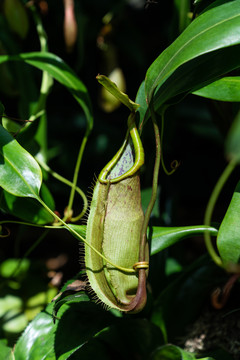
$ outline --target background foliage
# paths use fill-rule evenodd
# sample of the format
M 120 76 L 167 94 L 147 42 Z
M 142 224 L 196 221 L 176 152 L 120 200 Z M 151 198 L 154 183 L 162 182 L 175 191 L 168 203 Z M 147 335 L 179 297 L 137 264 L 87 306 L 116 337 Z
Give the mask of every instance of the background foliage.
M 198 358 L 239 359 L 239 285 L 237 281 L 224 308 L 219 310 L 211 304 L 211 295 L 216 287 L 223 288 L 232 276 L 214 263 L 206 251 L 203 236 L 205 210 L 214 187 L 230 159 L 239 162 L 239 80 L 240 0 L 214 2 L 206 0 L 192 2 L 185 0 L 149 2 L 139 1 L 75 1 L 77 38 L 64 32 L 66 2 L 5 0 L 1 5 L 0 24 L 0 94 L 2 119 L 0 164 L 1 190 L 0 198 L 2 233 L 0 248 L 0 351 L 4 359 L 90 359 L 97 353 L 101 359 L 193 359 Z M 161 168 L 157 203 L 150 219 L 149 234 L 152 254 L 149 273 L 148 302 L 145 309 L 137 315 L 124 315 L 115 311 L 105 311 L 101 305 L 97 305 L 79 288 L 75 291 L 67 290 L 67 285 L 80 276 L 79 243 L 68 231 L 37 228 L 15 223 L 18 221 L 40 225 L 53 223 L 54 214 L 48 211 L 39 200 L 39 194 L 48 207 L 67 217 L 65 209 L 69 202 L 70 187 L 50 175 L 46 164 L 71 182 L 80 146 L 85 147 L 78 178 L 78 186 L 86 193 L 99 172 L 120 146 L 126 130 L 127 111 L 122 107 L 117 108 L 102 90 L 95 79 L 98 73 L 109 75 L 115 68 L 130 98 L 140 103 L 139 122 L 146 158 L 141 180 L 143 209 L 147 206 L 151 192 L 153 166 L 155 157 L 154 138 L 142 83 L 145 78 L 146 95 L 160 124 L 163 113 L 165 118 L 162 145 L 165 164 L 169 170 L 172 160 L 178 160 L 180 165 L 170 177 Z M 214 210 L 211 234 L 218 237 L 218 250 L 223 262 L 236 266 L 230 272 L 238 274 L 239 249 L 238 245 L 239 223 L 239 168 L 235 169 L 223 189 Z M 79 195 L 73 204 L 73 215 L 80 213 L 84 203 Z M 31 170 L 32 178 L 18 178 L 25 168 Z M 54 303 L 49 303 L 60 290 L 62 294 Z M 34 120 L 21 130 L 27 119 Z M 37 158 L 42 168 L 42 175 L 38 164 L 33 158 Z M 85 219 L 77 224 L 86 224 Z

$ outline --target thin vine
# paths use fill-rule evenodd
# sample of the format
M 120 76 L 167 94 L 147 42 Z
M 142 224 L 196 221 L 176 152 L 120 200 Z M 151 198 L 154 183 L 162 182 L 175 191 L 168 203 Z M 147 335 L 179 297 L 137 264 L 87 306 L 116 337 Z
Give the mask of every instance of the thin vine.
M 151 198 L 146 211 L 145 213 L 143 225 L 141 235 L 141 241 L 139 257 L 139 261 L 144 261 L 145 255 L 146 235 L 149 222 L 151 214 L 153 208 L 157 197 L 158 183 L 161 159 L 161 141 L 159 129 L 154 111 L 154 110 L 151 104 L 150 105 L 150 109 L 153 127 L 154 131 L 155 139 L 155 145 L 156 151 L 154 168 L 153 172 L 152 191 Z
M 235 168 L 237 164 L 237 162 L 235 158 L 233 158 L 228 164 L 219 178 L 213 190 L 208 202 L 204 217 L 204 223 L 206 226 L 210 226 L 213 212 L 217 201 L 222 190 L 226 182 L 229 178 Z M 205 244 L 209 254 L 213 260 L 218 266 L 223 267 L 223 263 L 221 259 L 217 253 L 216 252 L 211 240 L 210 232 L 207 230 L 205 230 L 204 235 Z
M 37 159 L 37 160 L 43 169 L 45 170 L 52 176 L 63 183 L 72 188 L 73 187 L 73 183 L 54 171 L 46 164 L 42 161 L 39 159 Z M 80 220 L 85 214 L 87 210 L 88 206 L 88 201 L 86 196 L 84 192 L 77 186 L 76 186 L 75 190 L 81 197 L 83 201 L 83 208 L 79 215 L 75 217 L 71 217 L 71 222 L 76 222 Z M 65 218 L 62 220 L 66 221 L 67 220 L 67 216 L 65 220 Z

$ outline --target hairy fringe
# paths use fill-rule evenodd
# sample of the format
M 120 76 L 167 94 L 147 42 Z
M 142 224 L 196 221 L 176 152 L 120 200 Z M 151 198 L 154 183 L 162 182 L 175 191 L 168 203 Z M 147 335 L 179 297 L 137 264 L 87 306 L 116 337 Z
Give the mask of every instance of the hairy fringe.
M 86 272 L 85 267 L 86 269 L 85 262 L 85 247 L 83 243 L 81 243 L 79 249 L 79 262 L 80 268 Z
M 87 221 L 89 216 L 90 210 L 90 208 L 88 208 L 85 213 L 83 217 L 82 216 L 81 221 L 83 225 L 87 225 Z
M 95 292 L 92 288 L 88 279 L 87 274 L 86 275 L 86 291 L 90 298 L 96 305 L 100 305 L 103 309 L 107 311 L 111 310 L 111 307 L 102 302 L 101 298 L 100 300 L 99 298 Z
M 90 185 L 87 191 L 87 195 L 88 194 L 92 195 L 96 184 L 98 180 L 97 176 L 94 174 L 94 177 L 91 184 Z
M 82 247 L 79 249 L 80 257 L 79 261 L 82 268 L 84 269 L 85 273 L 85 278 L 86 286 L 85 288 L 87 293 L 92 301 L 98 305 L 99 305 L 105 310 L 109 311 L 112 308 L 108 305 L 107 305 L 100 299 L 92 288 L 90 283 L 86 272 L 85 257 L 85 248 L 86 244 L 81 244 Z M 90 209 L 92 202 L 93 195 L 96 184 L 98 180 L 98 179 L 95 173 L 94 177 L 92 182 L 87 191 L 88 207 L 82 219 L 81 220 L 87 225 L 88 218 L 90 213 Z

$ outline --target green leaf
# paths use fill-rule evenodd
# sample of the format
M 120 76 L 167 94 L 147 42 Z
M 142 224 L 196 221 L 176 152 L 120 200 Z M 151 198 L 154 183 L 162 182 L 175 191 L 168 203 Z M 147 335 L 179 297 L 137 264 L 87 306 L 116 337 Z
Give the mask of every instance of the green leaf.
M 199 15 L 201 13 L 215 7 L 231 1 L 236 1 L 234 0 L 219 0 L 215 1 L 211 0 L 194 0 L 194 7 L 195 5 L 194 13 Z
M 155 348 L 164 344 L 161 332 L 158 328 L 145 318 L 140 318 L 128 317 L 117 320 L 116 323 L 104 329 L 98 334 L 88 343 L 86 344 L 71 357 L 71 360 L 78 360 L 80 359 L 89 360 L 94 358 L 94 350 L 97 346 L 100 351 L 100 359 L 106 360 L 119 359 L 129 360 L 136 359 L 150 359 L 150 355 Z M 104 346 L 99 347 L 99 343 Z
M 228 159 L 232 159 L 235 158 L 235 160 L 239 162 L 240 160 L 240 112 L 238 112 L 238 113 L 234 120 L 228 133 L 225 145 L 225 149 L 226 155 Z
M 64 304 L 69 304 L 67 305 L 73 304 L 77 304 L 83 301 L 90 301 L 89 297 L 82 291 L 80 291 L 70 294 L 70 290 L 67 290 L 61 294 L 60 298 L 57 298 L 57 299 L 54 304 L 53 313 L 53 317 L 56 318 L 59 310 Z
M 32 52 L 30 53 L 25 53 L 11 56 L 5 55 L 0 56 L 0 63 L 8 61 L 22 61 L 39 69 L 43 71 L 47 71 L 52 77 L 66 87 L 71 93 L 75 98 L 82 108 L 84 112 L 87 119 L 88 127 L 89 132 L 92 128 L 93 124 L 93 117 L 92 113 L 91 104 L 86 87 L 69 66 L 61 59 L 57 56 L 51 53 L 47 52 Z
M 21 125 L 12 120 L 8 118 L 3 116 L 2 119 L 2 126 L 10 133 L 14 135 L 16 133 L 21 129 Z
M 222 222 L 220 226 L 219 231 L 217 238 L 217 247 L 224 265 L 239 264 L 240 258 L 240 181 L 235 190 L 229 206 Z
M 52 223 L 54 221 L 54 217 L 35 199 L 29 198 L 25 198 L 17 197 L 3 190 L 0 196 L 0 208 L 4 211 L 17 217 L 22 220 L 36 224 L 43 225 L 48 223 Z M 48 206 L 52 210 L 54 210 L 54 202 L 52 197 L 49 191 L 44 183 L 43 183 L 40 190 L 40 195 L 43 200 Z
M 86 284 L 85 283 L 83 279 L 83 275 L 85 278 L 85 271 L 81 270 L 74 278 L 67 281 L 61 289 L 60 293 L 54 298 L 53 315 L 54 319 L 57 315 L 58 311 L 61 307 L 63 305 L 70 302 L 75 303 L 82 302 L 83 300 L 86 301 L 90 301 L 89 297 L 83 292 L 85 289 Z
M 103 310 L 102 307 L 98 306 L 91 302 L 82 301 L 81 303 L 73 304 L 64 313 L 61 317 L 61 319 L 58 324 L 55 337 L 55 353 L 56 359 L 61 360 L 69 359 L 71 354 L 73 354 L 95 336 L 103 329 L 111 324 L 116 318 L 109 313 Z M 62 306 L 66 307 L 67 305 Z
M 118 89 L 117 85 L 113 82 L 107 77 L 103 75 L 99 75 L 96 77 L 99 83 L 103 86 L 117 99 L 123 104 L 128 107 L 131 112 L 134 112 L 141 106 L 135 103 L 131 100 L 129 99 L 128 95 L 127 95 Z
M 153 227 L 149 229 L 149 237 L 151 241 L 151 255 L 153 255 L 178 242 L 188 237 L 200 235 L 204 233 L 204 230 L 208 229 L 213 236 L 217 236 L 218 230 L 212 227 L 207 227 L 203 225 L 198 226 L 175 227 Z
M 137 110 L 136 114 L 136 118 L 138 118 L 139 126 L 139 131 L 141 135 L 142 129 L 142 127 L 145 122 L 145 121 L 149 116 L 148 105 L 146 100 L 145 91 L 145 81 L 143 81 L 138 90 L 137 94 L 136 99 L 135 98 L 136 103 L 140 104 L 140 106 Z
M 203 97 L 220 101 L 231 102 L 240 102 L 240 77 L 236 76 L 234 77 L 225 77 L 216 81 L 215 81 L 208 85 L 198 90 L 193 92 L 194 95 L 202 96 Z
M 38 314 L 32 322 L 28 326 L 18 341 L 15 348 L 14 352 L 15 360 L 47 360 L 55 360 L 56 358 L 54 354 L 54 334 L 57 326 L 53 324 L 51 313 L 52 303 L 46 309 L 46 310 Z
M 101 305 L 99 306 L 90 301 L 88 296 L 83 291 L 70 295 L 65 295 L 70 293 L 69 285 L 73 283 L 72 279 L 63 286 L 61 296 L 47 306 L 45 310 L 38 314 L 28 326 L 18 341 L 14 350 L 15 360 L 63 360 L 67 359 L 92 338 L 100 331 L 107 326 L 111 325 L 116 318 L 110 312 L 106 312 Z M 58 317 L 55 322 L 52 315 L 57 313 Z M 77 277 L 81 276 L 80 272 Z
M 86 225 L 80 225 L 72 224 L 68 224 L 68 226 L 74 230 L 83 237 L 86 237 Z M 80 239 L 78 238 L 77 238 L 78 240 Z
M 233 1 L 213 8 L 205 12 L 194 20 L 186 29 L 154 62 L 147 71 L 145 82 L 145 88 L 149 105 L 153 99 L 154 109 L 157 110 L 169 101 L 173 101 L 178 99 L 186 94 L 206 85 L 225 73 L 240 66 L 240 61 L 238 55 L 240 47 L 240 28 L 239 24 L 240 16 L 240 0 Z
M 7 346 L 3 340 L 0 340 L 0 352 L 2 359 L 7 360 L 14 360 L 14 358 L 13 354 L 12 349 Z
M 46 310 L 37 315 L 34 320 L 30 323 L 17 343 L 14 351 L 15 360 L 51 360 L 55 359 L 62 360 L 68 359 L 76 350 L 80 348 L 94 336 L 103 328 L 109 325 L 115 319 L 112 315 L 93 303 L 86 300 L 84 295 L 79 297 L 78 303 L 72 303 L 68 305 L 64 304 L 59 311 L 60 321 L 58 320 L 54 323 L 51 315 L 53 304 L 48 305 Z
M 38 164 L 32 156 L 23 148 L 19 144 L 1 125 L 0 128 L 0 186 L 8 192 L 16 196 L 38 198 L 39 191 L 41 186 L 42 179 L 42 175 L 41 170 Z
M 159 359 L 166 360 L 197 360 L 195 359 L 203 360 L 214 360 L 214 359 L 209 357 L 201 358 L 197 357 L 196 359 L 195 355 L 184 350 L 177 346 L 171 345 L 166 345 L 157 349 L 154 353 L 151 358 L 151 360 L 161 360 Z

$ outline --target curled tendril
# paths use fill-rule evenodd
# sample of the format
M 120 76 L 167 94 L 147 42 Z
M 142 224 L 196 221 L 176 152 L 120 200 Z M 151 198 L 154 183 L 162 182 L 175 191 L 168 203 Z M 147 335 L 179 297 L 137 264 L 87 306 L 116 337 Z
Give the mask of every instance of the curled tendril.
M 216 309 L 221 309 L 224 307 L 227 302 L 230 295 L 232 289 L 237 280 L 238 280 L 240 276 L 239 272 L 238 274 L 233 274 L 228 280 L 224 287 L 222 288 L 219 287 L 215 289 L 211 295 L 211 300 L 212 306 Z
M 175 170 L 173 171 L 177 170 L 177 169 L 181 164 L 181 162 L 177 160 L 173 160 L 171 163 L 171 165 L 170 165 L 172 170 Z
M 171 175 L 176 171 L 179 166 L 180 166 L 181 162 L 180 162 L 177 160 L 173 160 L 170 165 L 171 169 L 169 172 L 166 167 L 162 156 L 161 161 L 161 163 L 164 171 L 166 174 L 167 175 Z
M 140 261 L 142 262 L 138 262 L 134 264 L 133 269 L 136 271 L 140 269 L 146 269 L 146 271 L 149 267 L 149 262 L 147 261 Z
M 10 232 L 9 228 L 5 226 L 4 229 L 0 224 L 0 238 L 6 238 L 10 236 Z M 6 232 L 6 234 L 4 233 L 2 232 Z
M 162 151 L 161 158 L 161 162 L 163 169 L 167 176 L 168 175 L 172 175 L 177 169 L 180 165 L 180 162 L 177 160 L 173 160 L 170 165 L 171 170 L 169 172 L 167 169 L 164 162 L 163 154 L 163 150 L 161 149 Z M 162 147 L 163 140 L 164 126 L 164 113 L 162 114 L 161 125 L 161 147 Z

